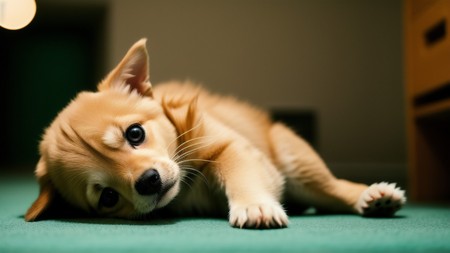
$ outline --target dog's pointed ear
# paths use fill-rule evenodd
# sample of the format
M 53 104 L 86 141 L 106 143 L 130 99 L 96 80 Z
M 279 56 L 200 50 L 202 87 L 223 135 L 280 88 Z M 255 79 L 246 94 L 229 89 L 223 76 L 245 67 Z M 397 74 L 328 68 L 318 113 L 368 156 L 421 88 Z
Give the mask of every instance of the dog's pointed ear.
M 116 85 L 120 85 L 124 84 L 129 86 L 130 88 L 145 96 L 152 97 L 152 90 L 149 73 L 149 64 L 148 53 L 146 47 L 146 39 L 144 38 L 135 43 L 128 51 L 127 53 L 121 61 L 107 76 L 98 86 L 98 90 L 100 91 L 108 89 Z
M 25 220 L 30 222 L 38 220 L 44 213 L 44 212 L 48 210 L 55 198 L 56 190 L 47 172 L 46 164 L 43 158 L 41 158 L 38 163 L 36 170 L 36 176 L 38 180 L 40 187 L 40 192 L 38 197 L 30 207 L 25 215 Z

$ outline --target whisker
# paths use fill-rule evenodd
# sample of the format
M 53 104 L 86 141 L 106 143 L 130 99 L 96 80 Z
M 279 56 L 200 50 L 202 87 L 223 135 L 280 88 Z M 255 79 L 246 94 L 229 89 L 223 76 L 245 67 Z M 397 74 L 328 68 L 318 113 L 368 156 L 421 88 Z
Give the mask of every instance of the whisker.
M 172 157 L 173 158 L 177 156 L 185 150 L 198 145 L 208 144 L 209 145 L 212 140 L 208 140 L 208 138 L 212 138 L 208 136 L 203 136 L 201 137 L 194 138 L 185 142 L 184 142 L 177 147 L 177 151 L 175 153 Z M 191 143 L 195 141 L 199 141 L 200 142 Z M 187 145 L 188 144 L 190 145 Z
M 196 182 L 195 177 L 199 174 L 201 174 L 202 177 L 203 175 L 198 171 L 197 171 L 194 169 L 187 167 L 183 167 L 185 168 L 181 168 L 185 174 L 182 178 L 181 181 L 186 184 L 189 188 L 191 191 L 192 189 L 192 185 Z M 201 180 L 208 186 L 207 180 L 205 183 L 205 181 L 206 179 Z
M 209 188 L 210 186 L 209 182 L 205 175 L 201 172 L 194 168 L 189 167 L 185 166 L 183 166 L 182 169 L 189 175 L 198 176 L 196 175 L 200 176 L 200 177 L 207 187 Z M 196 182 L 192 179 L 191 179 L 193 183 Z
M 166 150 L 170 148 L 169 147 L 179 139 L 190 132 L 195 130 L 197 128 L 201 126 L 203 115 L 201 115 L 199 119 L 197 124 L 193 127 L 190 129 L 179 135 L 174 139 L 167 145 Z
M 183 183 L 188 187 L 189 187 L 190 190 L 192 190 L 192 188 L 191 184 L 188 184 L 190 183 L 186 180 L 184 179 L 188 179 L 192 181 L 190 182 L 193 183 L 195 182 L 192 178 L 188 177 L 184 177 L 179 181 L 182 183 Z
M 171 156 L 174 157 L 178 155 L 181 152 L 187 148 L 188 148 L 194 145 L 198 145 L 202 143 L 202 142 L 195 143 L 191 143 L 195 141 L 207 139 L 206 135 L 201 137 L 197 137 L 190 140 L 184 142 L 177 146 L 176 149 L 177 150 L 174 155 Z
M 193 183 L 196 181 L 190 176 L 196 176 L 196 173 L 195 173 L 191 171 L 185 170 L 183 171 L 185 174 L 183 178 L 183 179 L 187 179 L 189 180 Z
M 201 149 L 206 147 L 210 145 L 213 142 L 202 142 L 204 143 L 200 143 L 193 145 L 189 146 L 189 149 L 185 151 L 183 149 L 184 153 L 178 154 L 177 155 L 177 156 L 173 158 L 173 160 L 178 161 L 180 161 L 185 158 Z M 191 148 L 194 147 L 196 148 Z
M 189 162 L 194 162 L 198 161 L 203 162 L 217 163 L 217 161 L 210 160 L 204 159 L 200 159 L 192 158 L 194 159 L 189 159 L 183 160 L 178 162 L 178 164 L 181 164 Z
M 174 154 L 174 156 L 178 156 L 181 153 L 187 149 L 191 149 L 190 148 L 202 145 L 201 147 L 205 147 L 213 143 L 215 141 L 210 137 L 205 136 L 203 137 L 199 137 L 186 142 L 179 146 L 179 147 L 183 147 Z M 186 145 L 186 143 L 190 143 L 189 145 Z M 191 143 L 194 142 L 194 141 L 198 141 L 194 143 Z
M 189 157 L 189 156 L 193 154 L 199 150 L 208 146 L 209 145 L 203 145 L 205 146 L 200 146 L 185 152 L 185 153 L 182 154 L 174 158 L 174 161 L 178 163 L 187 160 L 185 159 Z M 194 159 L 196 158 L 191 158 Z
M 178 146 L 177 145 L 177 149 L 178 149 L 189 143 L 199 140 L 211 138 L 210 136 L 200 136 L 198 137 L 197 137 L 190 139 L 186 141 L 185 141 Z

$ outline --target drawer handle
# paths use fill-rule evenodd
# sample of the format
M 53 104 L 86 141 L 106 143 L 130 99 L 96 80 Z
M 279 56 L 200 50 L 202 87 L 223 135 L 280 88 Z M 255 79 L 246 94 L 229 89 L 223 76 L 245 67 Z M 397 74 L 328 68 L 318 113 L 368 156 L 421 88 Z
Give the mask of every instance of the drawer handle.
M 426 29 L 425 36 L 425 44 L 429 47 L 433 46 L 433 45 L 442 40 L 446 37 L 446 31 L 447 33 L 446 24 L 446 19 L 442 19 L 434 25 L 427 30 Z

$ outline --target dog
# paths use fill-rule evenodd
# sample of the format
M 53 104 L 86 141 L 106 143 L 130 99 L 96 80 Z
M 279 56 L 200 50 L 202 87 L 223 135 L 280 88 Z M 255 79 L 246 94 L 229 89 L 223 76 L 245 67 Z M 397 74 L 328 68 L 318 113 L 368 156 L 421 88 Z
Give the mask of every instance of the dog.
M 208 215 L 228 217 L 231 226 L 241 228 L 275 228 L 288 226 L 289 221 L 284 207 L 288 206 L 300 211 L 312 206 L 321 212 L 342 213 L 353 213 L 365 216 L 391 216 L 404 205 L 406 200 L 404 191 L 392 184 L 384 182 L 367 185 L 336 178 L 320 157 L 307 142 L 282 123 L 272 121 L 265 111 L 229 96 L 220 96 L 209 92 L 197 85 L 186 82 L 170 82 L 152 87 L 149 74 L 149 62 L 145 39 L 141 39 L 132 46 L 118 65 L 98 84 L 96 92 L 81 92 L 57 116 L 45 132 L 40 143 L 40 158 L 34 171 L 40 186 L 40 193 L 25 215 L 26 222 L 52 218 L 51 211 L 64 203 L 67 209 L 76 209 L 95 216 L 134 219 L 148 218 L 156 210 L 172 215 Z

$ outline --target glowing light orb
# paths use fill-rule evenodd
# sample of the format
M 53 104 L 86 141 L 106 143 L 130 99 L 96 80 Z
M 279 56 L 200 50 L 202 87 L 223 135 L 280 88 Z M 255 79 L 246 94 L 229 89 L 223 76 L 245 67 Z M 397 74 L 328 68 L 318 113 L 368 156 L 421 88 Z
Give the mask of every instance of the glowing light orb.
M 23 28 L 29 24 L 35 16 L 36 10 L 36 4 L 35 0 L 0 0 L 0 26 L 10 30 L 17 30 Z

